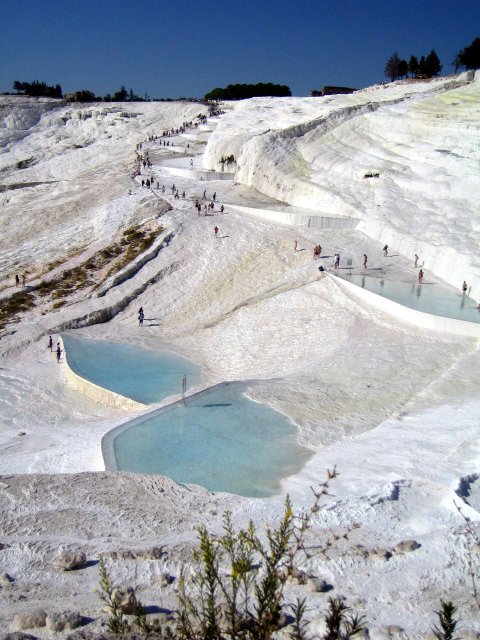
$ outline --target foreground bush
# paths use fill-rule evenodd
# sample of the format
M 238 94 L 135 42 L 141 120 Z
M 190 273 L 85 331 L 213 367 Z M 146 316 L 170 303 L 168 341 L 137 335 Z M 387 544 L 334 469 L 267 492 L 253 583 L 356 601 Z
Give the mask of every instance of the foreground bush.
M 313 506 L 301 515 L 294 516 L 289 498 L 287 497 L 283 514 L 276 528 L 267 527 L 264 536 L 259 536 L 253 522 L 237 533 L 234 529 L 230 513 L 225 513 L 222 536 L 214 536 L 204 527 L 199 527 L 199 545 L 193 555 L 193 564 L 190 570 L 183 569 L 180 578 L 178 608 L 169 624 L 149 623 L 144 606 L 135 599 L 130 601 L 127 610 L 122 599 L 122 590 L 116 589 L 109 577 L 103 559 L 100 560 L 100 588 L 98 592 L 109 614 L 108 628 L 113 635 L 137 638 L 138 633 L 145 637 L 169 640 L 270 640 L 282 629 L 282 637 L 289 637 L 293 640 L 311 640 L 305 600 L 298 600 L 294 603 L 285 603 L 284 592 L 287 581 L 300 573 L 295 565 L 302 556 L 308 557 L 304 545 L 305 534 L 310 527 L 312 515 L 318 511 L 322 497 L 328 495 L 329 483 L 337 475 L 335 469 L 315 495 Z M 364 630 L 364 618 L 351 612 L 341 597 L 329 598 L 324 620 L 326 629 L 320 640 L 349 640 Z M 456 640 L 455 632 L 458 622 L 454 617 L 457 608 L 451 603 L 441 601 L 441 610 L 437 612 L 438 626 L 432 627 L 433 634 L 440 640 Z M 326 552 L 339 536 L 334 536 L 333 541 L 327 540 L 321 551 Z M 130 622 L 126 613 L 134 614 Z

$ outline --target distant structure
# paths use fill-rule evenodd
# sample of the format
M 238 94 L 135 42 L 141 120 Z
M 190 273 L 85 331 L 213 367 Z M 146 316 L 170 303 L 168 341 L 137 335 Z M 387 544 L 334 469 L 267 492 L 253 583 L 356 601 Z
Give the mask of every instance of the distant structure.
M 90 102 L 98 100 L 93 92 L 87 90 L 75 91 L 77 92 L 65 94 L 64 98 L 68 102 Z
M 357 90 L 356 89 L 344 87 L 328 86 L 324 86 L 322 90 L 311 90 L 310 95 L 312 97 L 317 97 L 329 95 L 342 94 L 350 94 Z

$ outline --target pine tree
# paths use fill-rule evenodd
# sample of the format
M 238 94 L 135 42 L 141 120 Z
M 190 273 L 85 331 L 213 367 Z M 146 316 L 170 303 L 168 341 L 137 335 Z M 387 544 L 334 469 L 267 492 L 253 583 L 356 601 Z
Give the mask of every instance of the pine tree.
M 403 59 L 399 61 L 398 68 L 398 76 L 401 77 L 406 77 L 408 74 L 408 64 L 406 60 Z
M 438 76 L 442 68 L 440 61 L 436 52 L 432 49 L 428 55 L 425 60 L 425 74 L 430 77 Z
M 480 38 L 475 38 L 469 46 L 458 52 L 456 57 L 453 63 L 455 67 L 455 71 L 463 67 L 466 69 L 480 69 Z
M 399 76 L 399 66 L 400 60 L 397 52 L 395 51 L 388 60 L 386 64 L 384 72 L 386 77 L 390 78 L 392 82 L 396 80 Z
M 409 60 L 408 65 L 408 71 L 411 75 L 413 77 L 417 76 L 419 72 L 419 64 L 418 60 L 416 56 L 412 55 Z

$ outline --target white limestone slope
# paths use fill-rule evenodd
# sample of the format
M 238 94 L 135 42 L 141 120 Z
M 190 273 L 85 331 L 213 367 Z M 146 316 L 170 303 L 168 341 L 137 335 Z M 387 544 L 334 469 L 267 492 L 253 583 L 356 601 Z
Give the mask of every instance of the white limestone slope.
M 140 201 L 128 197 L 136 144 L 171 127 L 178 127 L 206 110 L 202 105 L 187 103 L 139 103 L 133 104 L 95 103 L 87 105 L 68 104 L 55 100 L 2 96 L 0 101 L 0 235 L 2 242 L 0 261 L 0 282 L 20 269 L 34 272 L 49 261 L 55 261 L 87 247 L 93 251 L 96 243 L 112 236 L 119 229 L 146 216 Z
M 218 167 L 219 158 L 233 154 L 237 162 L 236 179 L 270 196 L 290 204 L 317 210 L 326 215 L 348 215 L 359 219 L 361 229 L 371 237 L 387 243 L 410 259 L 417 252 L 425 262 L 424 266 L 455 286 L 459 286 L 464 279 L 472 286 L 472 295 L 480 298 L 480 208 L 478 197 L 480 190 L 479 156 L 480 140 L 480 74 L 469 72 L 460 76 L 424 81 L 400 82 L 375 87 L 349 95 L 295 99 L 255 99 L 235 105 L 224 117 L 212 135 L 206 150 L 204 162 L 207 168 Z M 378 178 L 364 176 L 378 173 Z
M 68 606 L 96 619 L 100 608 L 93 590 L 98 584 L 97 566 L 59 576 L 51 562 L 59 544 L 84 546 L 90 559 L 106 553 L 113 579 L 129 582 L 133 574 L 144 604 L 175 607 L 175 584 L 159 592 L 159 575 L 165 570 L 177 576 L 199 523 L 219 532 L 225 507 L 232 511 L 235 525 L 277 520 L 287 490 L 297 509 L 311 504 L 312 490 L 335 464 L 340 472 L 325 508 L 316 513 L 308 546 L 312 554 L 300 567 L 333 583 L 332 593 L 310 593 L 302 585 L 291 587 L 288 598 L 306 597 L 316 633 L 330 595 L 346 595 L 347 603 L 366 616 L 371 638 L 387 638 L 389 625 L 401 625 L 409 638 L 425 637 L 442 597 L 457 602 L 467 630 L 480 630 L 480 618 L 466 583 L 469 544 L 456 502 L 477 526 L 480 519 L 480 418 L 478 341 L 412 325 L 353 297 L 332 278 L 320 276 L 311 248 L 321 242 L 324 267 L 330 269 L 332 253 L 353 257 L 356 271 L 364 253 L 369 254 L 368 274 L 415 283 L 417 276 L 411 258 L 416 251 L 426 263 L 428 286 L 447 286 L 427 269 L 443 274 L 436 251 L 446 257 L 449 278 L 456 288 L 465 277 L 477 292 L 478 209 L 474 195 L 478 178 L 478 82 L 466 77 L 379 86 L 348 96 L 323 98 L 258 99 L 227 106 L 227 113 L 214 121 L 206 149 L 192 137 L 172 137 L 173 152 L 145 139 L 196 115 L 203 107 L 188 104 L 74 105 L 1 97 L 0 186 L 0 209 L 2 301 L 16 291 L 11 278 L 18 268 L 48 278 L 111 242 L 125 227 L 144 220 L 163 229 L 148 252 L 87 296 L 75 291 L 58 310 L 47 295 L 7 327 L 0 341 L 0 510 L 2 536 L 0 572 L 9 571 L 17 580 L 0 603 L 0 633 L 6 631 L 14 613 L 35 604 L 49 611 Z M 154 349 L 167 347 L 203 365 L 203 386 L 226 380 L 252 380 L 248 395 L 288 415 L 298 428 L 298 440 L 313 454 L 301 472 L 282 481 L 281 494 L 263 501 L 215 494 L 157 477 L 92 473 L 102 471 L 101 436 L 128 418 L 124 410 L 94 402 L 67 386 L 67 372 L 46 347 L 49 334 L 68 328 L 96 339 L 109 339 Z M 317 209 L 324 215 L 351 215 L 364 228 L 289 226 L 279 222 L 307 220 L 306 210 L 286 211 L 281 202 Z M 204 180 L 200 167 L 218 171 L 221 156 L 234 155 L 238 163 L 235 180 Z M 142 140 L 155 165 L 135 181 L 130 178 L 136 144 Z M 325 557 L 318 549 L 326 530 L 341 534 L 349 527 L 354 531 Z M 215 213 L 200 217 L 192 205 L 205 191 L 217 194 Z M 166 204 L 139 182 L 150 175 L 167 187 Z M 408 553 L 394 551 L 400 541 L 414 538 L 421 546 Z M 168 556 L 151 559 L 150 547 L 165 544 Z M 147 319 L 140 331 L 137 320 L 138 306 L 144 306 Z M 173 180 L 186 198 L 174 199 L 169 188 Z M 254 217 L 257 208 L 270 213 L 268 221 Z M 392 256 L 383 257 L 384 241 L 392 246 Z M 55 257 L 64 260 L 57 268 L 47 266 Z

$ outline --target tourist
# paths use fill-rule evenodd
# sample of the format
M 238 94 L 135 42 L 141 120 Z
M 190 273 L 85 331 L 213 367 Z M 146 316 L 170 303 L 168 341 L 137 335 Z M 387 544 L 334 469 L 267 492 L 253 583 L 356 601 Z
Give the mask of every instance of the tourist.
M 384 256 L 388 256 L 388 245 L 386 244 L 383 249 L 384 255 Z
M 190 161 L 190 165 L 192 168 L 193 164 L 193 159 L 191 159 Z
M 57 362 L 58 363 L 60 362 L 62 354 L 62 350 L 61 347 L 60 342 L 57 342 L 56 354 Z
M 340 257 L 339 253 L 337 253 L 335 254 L 334 263 L 334 268 L 337 269 L 339 268 L 340 262 Z
M 468 289 L 468 285 L 467 285 L 466 281 L 463 281 L 462 288 L 463 295 L 466 295 Z
M 52 336 L 49 336 L 48 348 L 49 348 L 52 353 L 53 350 L 53 340 Z
M 294 251 L 297 252 L 298 250 L 298 242 L 299 241 L 295 240 L 294 245 Z
M 144 314 L 143 307 L 140 307 L 138 314 L 139 326 L 143 326 L 144 316 Z
M 216 199 L 216 193 L 215 191 L 212 197 L 213 201 L 217 200 Z
M 367 261 L 368 259 L 367 254 L 364 254 L 363 257 L 363 265 L 364 269 L 367 269 Z
M 222 203 L 220 210 L 221 213 L 224 213 L 224 206 Z
M 18 274 L 16 274 L 15 277 L 15 283 L 17 287 L 20 286 L 20 278 Z
M 418 274 L 418 280 L 419 284 L 421 284 L 423 280 L 424 274 L 422 269 L 421 268 Z
M 206 200 L 206 190 L 204 190 L 202 198 L 202 200 Z
M 415 255 L 414 268 L 417 268 L 419 257 L 416 253 Z
M 214 229 L 214 234 L 215 238 L 218 238 L 218 232 L 219 230 L 218 226 L 215 226 Z

